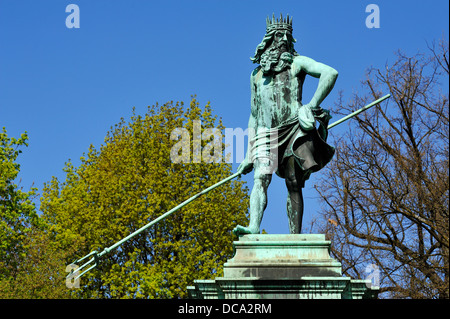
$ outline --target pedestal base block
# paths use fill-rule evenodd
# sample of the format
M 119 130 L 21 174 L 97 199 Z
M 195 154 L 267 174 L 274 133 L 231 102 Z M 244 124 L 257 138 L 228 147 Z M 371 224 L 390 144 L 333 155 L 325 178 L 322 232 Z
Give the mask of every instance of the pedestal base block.
M 224 276 L 211 280 L 195 280 L 194 286 L 188 287 L 188 292 L 191 298 L 208 299 L 272 299 L 276 298 L 291 299 L 349 299 L 376 298 L 378 290 L 370 285 L 370 280 L 355 280 L 342 276 L 341 264 L 330 257 L 329 253 L 330 241 L 325 240 L 325 236 L 320 234 L 273 235 L 262 234 L 264 235 L 245 235 L 233 243 L 235 253 L 233 257 L 224 264 Z

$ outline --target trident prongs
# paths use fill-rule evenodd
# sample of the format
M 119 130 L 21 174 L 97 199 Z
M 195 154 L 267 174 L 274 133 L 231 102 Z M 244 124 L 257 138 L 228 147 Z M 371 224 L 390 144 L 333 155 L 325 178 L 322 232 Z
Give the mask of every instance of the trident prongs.
M 75 280 L 79 278 L 84 274 L 98 265 L 98 252 L 94 250 L 95 251 L 93 251 L 87 255 L 79 259 L 74 263 L 72 264 L 76 265 L 80 263 L 82 261 L 86 259 L 91 256 L 93 256 L 93 258 L 92 258 L 86 262 L 81 266 L 77 268 L 72 270 L 67 277 L 68 278 L 74 275 L 74 272 L 79 274 L 74 278 Z M 83 269 L 87 267 L 89 265 L 93 263 L 94 261 L 94 264 L 88 268 L 84 270 Z

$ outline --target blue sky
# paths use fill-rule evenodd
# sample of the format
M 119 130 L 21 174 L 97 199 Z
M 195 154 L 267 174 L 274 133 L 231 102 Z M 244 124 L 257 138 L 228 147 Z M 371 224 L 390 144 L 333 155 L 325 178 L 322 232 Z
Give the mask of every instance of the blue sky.
M 449 29 L 448 0 L 419 1 L 350 0 L 344 1 L 267 1 L 231 0 L 227 1 L 67 0 L 0 0 L 0 127 L 6 127 L 9 135 L 17 137 L 26 130 L 29 135 L 29 145 L 19 157 L 21 185 L 27 190 L 33 182 L 39 189 L 54 176 L 64 180 L 63 165 L 69 158 L 78 166 L 80 157 L 91 144 L 99 148 L 109 129 L 123 117 L 128 119 L 134 106 L 138 114 L 145 114 L 148 105 L 170 101 L 189 101 L 191 95 L 196 94 L 202 106 L 208 101 L 227 127 L 246 129 L 250 104 L 249 76 L 254 66 L 249 59 L 265 33 L 265 19 L 267 15 L 288 14 L 292 16 L 297 52 L 334 67 L 340 72 L 335 88 L 321 106 L 331 109 L 341 89 L 348 100 L 357 89 L 369 66 L 380 68 L 395 60 L 394 52 L 400 49 L 408 55 L 427 51 L 427 43 L 444 37 L 448 40 Z M 261 227 L 270 233 L 288 233 L 285 203 L 287 195 L 283 180 L 275 176 L 269 189 L 269 204 Z M 321 207 L 313 187 L 315 180 L 313 176 L 305 187 L 305 226 Z M 66 5 L 78 4 L 80 11 L 80 29 L 66 28 Z M 366 5 L 376 3 L 380 10 L 380 28 L 366 28 Z M 307 78 L 304 90 L 304 102 L 309 102 L 317 85 L 317 79 Z M 244 177 L 252 188 L 252 173 Z

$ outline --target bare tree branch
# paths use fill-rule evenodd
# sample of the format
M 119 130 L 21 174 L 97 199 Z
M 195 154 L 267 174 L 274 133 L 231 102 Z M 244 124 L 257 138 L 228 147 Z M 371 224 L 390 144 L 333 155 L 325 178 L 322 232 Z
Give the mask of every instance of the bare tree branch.
M 442 76 L 448 76 L 448 42 L 442 41 L 431 46 L 429 55 L 419 54 L 409 57 L 398 51 L 396 61 L 383 69 L 369 69 L 366 80 L 362 82 L 362 93 L 354 95 L 351 103 L 344 105 L 342 92 L 340 96 L 340 104 L 337 108 L 340 115 L 349 112 L 380 96 L 382 91 L 389 90 L 392 96 L 390 101 L 357 116 L 356 121 L 346 136 L 337 141 L 336 154 L 316 188 L 325 205 L 321 228 L 332 241 L 332 254 L 342 262 L 344 272 L 350 276 L 362 278 L 367 264 L 377 264 L 382 273 L 381 291 L 384 296 L 395 298 L 449 298 L 449 227 L 448 223 L 449 187 L 449 112 L 448 91 L 443 95 Z

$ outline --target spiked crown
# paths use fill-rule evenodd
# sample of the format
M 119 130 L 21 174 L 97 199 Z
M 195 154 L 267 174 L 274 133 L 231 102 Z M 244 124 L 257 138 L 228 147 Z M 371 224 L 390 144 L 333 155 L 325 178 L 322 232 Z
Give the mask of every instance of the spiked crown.
M 268 16 L 266 19 L 266 32 L 268 33 L 274 30 L 287 30 L 291 32 L 293 31 L 292 24 L 292 17 L 289 17 L 289 15 L 285 18 L 284 19 L 281 13 L 279 19 L 275 19 L 274 13 L 271 20 Z

